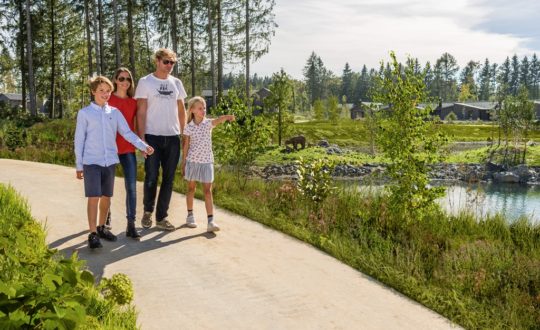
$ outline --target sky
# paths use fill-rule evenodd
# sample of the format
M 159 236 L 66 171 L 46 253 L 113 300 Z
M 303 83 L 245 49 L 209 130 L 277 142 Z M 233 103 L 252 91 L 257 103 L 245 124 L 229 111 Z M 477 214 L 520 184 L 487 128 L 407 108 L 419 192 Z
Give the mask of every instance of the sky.
M 364 64 L 369 68 L 378 68 L 381 60 L 388 61 L 390 51 L 395 51 L 399 61 L 404 62 L 408 56 L 417 57 L 423 65 L 427 61 L 433 63 L 446 51 L 455 57 L 461 67 L 471 60 L 483 63 L 486 57 L 493 63 L 500 63 L 516 54 L 521 58 L 536 53 L 540 56 L 540 28 L 537 23 L 540 12 L 540 0 L 345 0 L 276 0 L 274 10 L 277 27 L 268 53 L 252 64 L 250 71 L 261 76 L 270 76 L 282 68 L 295 79 L 303 79 L 302 71 L 310 54 L 314 52 L 320 57 L 326 67 L 340 77 L 347 61 L 353 71 L 359 72 Z

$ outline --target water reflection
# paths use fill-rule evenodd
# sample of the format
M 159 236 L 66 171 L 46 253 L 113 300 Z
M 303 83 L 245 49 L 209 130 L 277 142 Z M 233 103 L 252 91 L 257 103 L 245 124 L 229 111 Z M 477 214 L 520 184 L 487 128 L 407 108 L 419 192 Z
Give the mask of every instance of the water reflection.
M 440 200 L 441 205 L 449 212 L 454 214 L 462 210 L 468 210 L 481 217 L 500 213 L 505 216 L 510 220 L 515 220 L 522 216 L 531 218 L 533 222 L 540 223 L 540 186 L 532 186 L 513 184 L 504 184 L 482 183 L 473 185 L 461 184 L 457 184 L 447 187 L 447 193 L 445 197 Z
M 471 212 L 478 217 L 483 217 L 499 213 L 505 216 L 508 220 L 513 221 L 522 216 L 530 218 L 533 223 L 540 223 L 540 186 L 531 186 L 515 184 L 504 184 L 482 183 L 475 184 L 455 183 L 451 185 L 447 185 L 446 195 L 438 200 L 441 206 L 448 212 L 452 214 L 456 214 L 464 210 Z M 368 194 L 379 192 L 382 186 L 356 186 L 356 189 Z M 356 184 L 347 183 L 342 186 L 347 187 L 355 186 Z

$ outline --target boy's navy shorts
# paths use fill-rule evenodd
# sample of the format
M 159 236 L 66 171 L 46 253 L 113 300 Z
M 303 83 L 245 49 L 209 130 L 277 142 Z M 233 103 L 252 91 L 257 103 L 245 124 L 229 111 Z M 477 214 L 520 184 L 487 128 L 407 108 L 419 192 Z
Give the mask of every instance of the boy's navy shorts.
M 96 165 L 83 165 L 83 173 L 85 193 L 85 197 L 102 197 L 100 196 L 112 197 L 113 195 L 114 184 L 115 174 L 115 169 L 116 165 L 114 164 L 107 167 Z

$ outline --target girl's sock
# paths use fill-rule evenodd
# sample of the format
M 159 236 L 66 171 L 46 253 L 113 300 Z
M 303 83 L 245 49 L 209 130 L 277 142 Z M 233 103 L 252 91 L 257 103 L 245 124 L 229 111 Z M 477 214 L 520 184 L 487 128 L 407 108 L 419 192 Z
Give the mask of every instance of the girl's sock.
M 193 210 L 187 210 L 188 214 L 188 216 L 193 216 Z
M 208 223 L 209 223 L 213 221 L 213 215 L 208 215 Z

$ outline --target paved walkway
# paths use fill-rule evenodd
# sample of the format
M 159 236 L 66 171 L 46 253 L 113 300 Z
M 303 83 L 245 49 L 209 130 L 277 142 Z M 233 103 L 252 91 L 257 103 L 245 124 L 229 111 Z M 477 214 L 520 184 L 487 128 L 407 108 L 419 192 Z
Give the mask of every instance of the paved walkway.
M 139 312 L 139 323 L 143 329 L 338 329 L 455 329 L 446 319 L 308 245 L 242 217 L 217 208 L 214 216 L 223 229 L 216 234 L 205 233 L 205 225 L 195 229 L 181 227 L 186 215 L 184 195 L 173 193 L 169 219 L 180 228 L 173 232 L 167 233 L 151 229 L 143 231 L 143 240 L 136 242 L 125 237 L 123 178 L 116 181 L 116 194 L 112 205 L 114 233 L 119 235 L 118 242 L 104 242 L 103 250 L 91 251 L 87 248 L 86 200 L 83 196 L 83 182 L 75 178 L 75 169 L 55 165 L 0 159 L 0 182 L 12 185 L 21 195 L 28 199 L 34 217 L 46 224 L 49 244 L 67 254 L 78 251 L 95 275 L 109 277 L 118 272 L 127 273 L 134 283 L 135 303 Z M 205 220 L 204 202 L 195 200 L 195 217 L 202 226 Z M 138 197 L 138 214 L 141 214 L 142 195 Z M 137 191 L 143 192 L 140 182 Z

